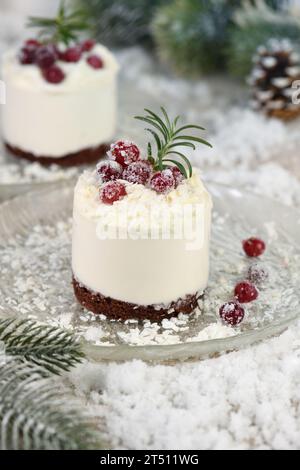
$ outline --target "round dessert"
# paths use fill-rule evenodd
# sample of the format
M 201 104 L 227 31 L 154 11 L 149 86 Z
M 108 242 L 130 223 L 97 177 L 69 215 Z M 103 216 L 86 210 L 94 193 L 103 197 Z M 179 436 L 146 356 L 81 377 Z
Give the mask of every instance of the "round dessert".
M 71 20 L 64 10 L 57 19 L 50 20 L 49 30 L 42 30 L 43 35 L 27 40 L 19 51 L 14 50 L 6 53 L 3 58 L 2 70 L 6 88 L 6 105 L 2 107 L 2 129 L 4 141 L 7 148 L 13 155 L 48 165 L 53 163 L 65 166 L 81 164 L 96 161 L 105 154 L 115 133 L 116 125 L 116 82 L 118 65 L 113 55 L 108 49 L 92 40 L 79 40 L 72 28 L 80 23 Z M 41 19 L 34 17 L 31 21 L 32 26 L 42 26 Z
M 72 267 L 75 295 L 82 306 L 96 314 L 102 314 L 112 319 L 147 319 L 154 321 L 173 317 L 182 312 L 187 314 L 194 311 L 207 286 L 209 273 L 209 249 L 212 203 L 211 198 L 203 184 L 198 170 L 192 168 L 186 157 L 181 154 L 188 163 L 188 171 L 179 160 L 169 161 L 170 148 L 177 140 L 182 147 L 189 140 L 184 129 L 184 140 L 180 140 L 180 130 L 168 118 L 165 123 L 150 118 L 149 123 L 166 126 L 170 125 L 170 132 L 160 142 L 157 157 L 153 154 L 151 144 L 148 144 L 148 158 L 144 159 L 136 145 L 126 141 L 120 141 L 112 145 L 107 160 L 100 162 L 93 171 L 85 171 L 80 177 L 75 189 L 73 219 Z

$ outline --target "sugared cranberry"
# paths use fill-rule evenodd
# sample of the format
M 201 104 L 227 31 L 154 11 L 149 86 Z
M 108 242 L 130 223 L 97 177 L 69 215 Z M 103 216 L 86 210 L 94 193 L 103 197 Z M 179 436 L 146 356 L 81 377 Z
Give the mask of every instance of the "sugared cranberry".
M 26 65 L 34 64 L 35 60 L 35 49 L 25 47 L 23 48 L 22 48 L 19 54 L 19 60 L 21 64 Z
M 75 63 L 79 61 L 81 59 L 82 51 L 80 46 L 75 46 L 67 49 L 64 53 L 60 53 L 60 59 L 66 62 Z
M 175 181 L 175 188 L 177 188 L 182 181 L 183 181 L 184 177 L 183 175 L 177 166 L 170 167 L 171 170 Z
M 112 160 L 116 161 L 124 167 L 126 167 L 132 163 L 138 161 L 140 157 L 140 151 L 138 147 L 134 143 L 126 141 L 119 141 L 114 144 L 112 144 L 109 152 L 108 153 L 108 157 Z
M 34 39 L 29 39 L 25 41 L 25 47 L 30 48 L 37 48 L 42 45 L 41 44 L 38 40 Z
M 144 185 L 149 181 L 152 171 L 152 166 L 148 161 L 142 160 L 141 161 L 135 162 L 131 164 L 126 168 L 125 169 L 123 175 L 123 179 L 131 183 L 135 183 Z
M 65 78 L 65 75 L 61 68 L 57 66 L 53 65 L 53 66 L 43 70 L 43 75 L 46 81 L 53 84 L 58 84 L 62 82 Z
M 170 169 L 166 169 L 162 171 L 155 173 L 152 177 L 150 181 L 150 187 L 158 193 L 165 194 L 175 188 L 175 179 L 174 179 L 172 171 Z
M 45 45 L 47 46 L 42 46 L 40 47 L 36 50 L 35 59 L 36 64 L 41 68 L 44 69 L 51 67 L 52 67 L 57 59 L 57 53 L 54 46 L 52 45 Z
M 220 316 L 222 320 L 226 323 L 231 326 L 236 326 L 240 324 L 243 320 L 245 315 L 245 312 L 242 306 L 235 302 L 229 302 L 223 305 L 222 305 L 219 311 Z
M 258 292 L 255 286 L 251 283 L 247 281 L 244 281 L 236 285 L 235 290 L 234 292 L 235 296 L 240 303 L 248 303 L 253 301 L 257 299 L 258 295 Z
M 102 188 L 100 192 L 100 197 L 103 203 L 112 205 L 115 202 L 123 198 L 123 197 L 127 195 L 125 186 L 123 183 L 116 181 L 113 181 L 106 183 Z
M 103 61 L 100 56 L 95 55 L 91 55 L 87 58 L 87 62 L 92 68 L 97 69 L 102 69 L 104 65 Z
M 266 281 L 268 280 L 269 274 L 267 270 L 262 266 L 258 264 L 252 264 L 249 266 L 248 273 L 248 279 L 253 283 L 258 285 L 262 284 Z
M 263 254 L 265 250 L 266 246 L 264 242 L 260 239 L 253 237 L 243 241 L 243 248 L 248 257 L 257 257 Z
M 90 39 L 86 39 L 82 44 L 81 47 L 82 52 L 89 52 L 94 48 L 95 44 L 96 44 L 94 40 Z
M 100 177 L 101 182 L 107 182 L 119 179 L 121 179 L 123 171 L 123 167 L 121 165 L 114 161 L 103 161 L 98 164 L 96 168 L 97 175 Z

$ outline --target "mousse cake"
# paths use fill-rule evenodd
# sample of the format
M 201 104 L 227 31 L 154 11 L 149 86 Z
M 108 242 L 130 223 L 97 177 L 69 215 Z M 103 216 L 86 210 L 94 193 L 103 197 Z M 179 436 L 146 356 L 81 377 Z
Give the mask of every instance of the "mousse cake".
M 26 41 L 19 50 L 8 51 L 3 57 L 2 66 L 3 78 L 6 85 L 6 105 L 2 107 L 2 133 L 7 150 L 16 156 L 47 165 L 54 163 L 64 166 L 76 165 L 99 160 L 106 152 L 115 133 L 116 125 L 117 77 L 118 65 L 113 55 L 108 49 L 91 39 L 79 40 L 76 34 L 86 28 L 86 24 L 79 14 L 69 13 L 62 6 L 57 17 L 52 19 L 31 18 L 29 25 L 38 27 L 40 31 L 37 37 Z
M 103 160 L 93 170 L 87 170 L 81 175 L 75 188 L 73 218 L 72 264 L 74 292 L 80 304 L 96 314 L 102 314 L 111 319 L 147 319 L 153 321 L 174 317 L 180 313 L 188 314 L 194 311 L 207 286 L 209 274 L 209 249 L 212 203 L 210 195 L 204 186 L 198 170 L 192 167 L 188 159 L 181 151 L 186 147 L 194 149 L 197 142 L 210 145 L 199 137 L 186 135 L 190 129 L 203 129 L 193 125 L 178 127 L 178 118 L 172 122 L 163 108 L 160 116 L 147 109 L 147 115 L 136 118 L 146 122 L 155 140 L 156 148 L 149 142 L 147 155 L 143 156 L 141 151 L 133 142 L 119 141 L 111 145 L 107 160 Z M 201 236 L 191 236 L 187 231 L 181 231 L 182 227 L 191 224 L 200 228 Z

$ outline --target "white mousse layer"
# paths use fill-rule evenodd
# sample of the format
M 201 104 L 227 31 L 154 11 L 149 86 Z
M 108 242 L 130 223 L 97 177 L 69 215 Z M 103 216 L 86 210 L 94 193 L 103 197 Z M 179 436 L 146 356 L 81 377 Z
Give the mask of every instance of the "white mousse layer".
M 3 76 L 6 86 L 6 105 L 2 107 L 2 123 L 4 140 L 11 145 L 40 157 L 52 157 L 59 158 L 75 152 L 109 142 L 114 135 L 116 124 L 116 80 L 118 69 L 118 65 L 113 55 L 104 46 L 96 45 L 90 53 L 100 55 L 104 63 L 104 69 L 95 69 L 86 63 L 87 54 L 77 63 L 56 62 L 66 73 L 66 79 L 60 84 L 49 84 L 43 77 L 38 67 L 34 65 L 21 65 L 18 60 L 16 51 L 11 51 L 4 56 L 3 63 Z
M 141 185 L 126 183 L 127 196 L 111 206 L 103 204 L 99 198 L 99 185 L 91 172 L 85 172 L 80 178 L 75 189 L 73 224 L 72 266 L 74 275 L 81 284 L 93 291 L 115 299 L 140 305 L 167 305 L 190 294 L 202 293 L 207 286 L 209 271 L 209 246 L 212 204 L 210 196 L 200 179 L 199 174 L 195 171 L 192 178 L 183 182 L 178 188 L 167 195 L 158 195 L 153 191 Z M 132 234 L 137 226 L 145 227 L 147 215 L 146 207 L 166 207 L 170 214 L 179 213 L 182 206 L 197 207 L 201 206 L 200 216 L 201 236 L 199 246 L 190 245 L 190 239 L 152 239 L 103 239 L 99 238 L 99 223 L 112 226 L 117 224 L 122 229 Z M 163 221 L 156 216 L 152 225 L 156 230 L 158 225 L 163 225 Z M 115 209 L 121 215 L 116 223 Z M 125 213 L 129 214 L 126 221 L 122 220 Z M 192 212 L 191 218 L 196 218 L 196 213 Z M 132 210 L 136 206 L 136 211 Z

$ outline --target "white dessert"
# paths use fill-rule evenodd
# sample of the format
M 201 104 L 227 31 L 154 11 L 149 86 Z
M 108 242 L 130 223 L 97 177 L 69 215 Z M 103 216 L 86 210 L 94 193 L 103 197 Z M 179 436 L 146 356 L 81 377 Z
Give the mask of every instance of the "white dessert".
M 105 64 L 101 70 L 96 70 L 88 65 L 84 56 L 78 63 L 56 62 L 65 73 L 66 77 L 63 82 L 55 85 L 46 82 L 36 65 L 23 65 L 19 63 L 17 51 L 8 52 L 4 57 L 2 66 L 3 76 L 6 86 L 6 105 L 2 107 L 2 131 L 5 142 L 12 146 L 40 157 L 45 156 L 59 158 L 86 149 L 96 147 L 105 143 L 109 143 L 114 135 L 116 126 L 116 100 L 117 96 L 116 83 L 118 65 L 114 57 L 109 50 L 101 45 L 96 45 L 91 52 L 100 56 Z
M 211 198 L 202 182 L 198 171 L 194 169 L 193 176 L 185 180 L 175 189 L 166 194 L 158 194 L 146 186 L 122 181 L 126 186 L 127 196 L 111 205 L 102 204 L 99 195 L 99 184 L 94 172 L 87 171 L 80 177 L 76 187 L 74 196 L 72 267 L 75 279 L 90 290 L 110 298 L 139 305 L 167 305 L 188 295 L 202 294 L 207 286 L 209 273 L 209 247 L 212 203 Z M 175 239 L 174 234 L 175 226 L 171 224 L 171 239 L 140 239 L 136 237 L 136 228 L 151 225 L 155 233 L 162 231 L 165 218 L 154 217 L 149 223 L 149 213 L 146 208 L 164 207 L 170 215 L 170 220 L 174 220 L 174 214 L 182 213 L 181 209 L 188 206 L 192 207 L 191 218 L 195 222 L 197 217 L 196 208 L 200 207 L 201 241 L 197 244 L 190 244 L 191 240 L 183 237 Z M 102 239 L 99 233 L 99 223 L 113 229 L 115 224 L 122 234 L 126 233 L 128 237 L 124 239 Z M 122 217 L 125 213 L 129 214 L 127 220 Z M 115 218 L 116 211 L 120 216 L 119 220 Z

